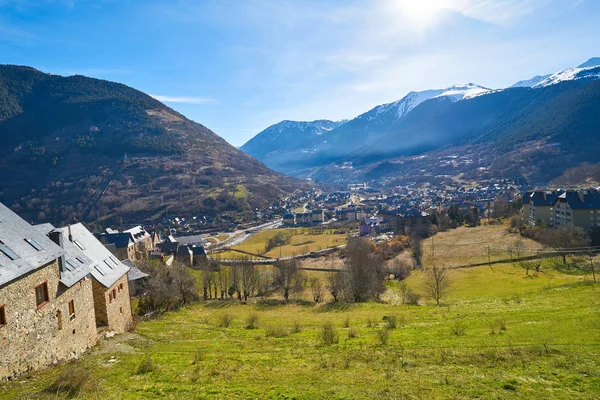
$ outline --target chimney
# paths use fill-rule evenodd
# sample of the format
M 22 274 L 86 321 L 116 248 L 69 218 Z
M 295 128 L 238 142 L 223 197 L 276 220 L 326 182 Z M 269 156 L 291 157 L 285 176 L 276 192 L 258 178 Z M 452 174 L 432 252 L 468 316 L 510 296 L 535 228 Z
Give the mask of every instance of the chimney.
M 61 231 L 57 229 L 50 232 L 48 235 L 50 239 L 62 248 L 64 249 L 63 239 L 63 235 Z M 61 255 L 58 259 L 59 265 L 59 269 L 60 273 L 64 273 L 65 259 L 64 255 Z
M 586 191 L 582 190 L 579 190 L 578 193 L 579 198 L 582 203 L 584 202 L 584 198 Z
M 68 240 L 71 242 L 73 242 L 73 238 L 71 232 L 71 227 L 72 226 L 68 225 Z

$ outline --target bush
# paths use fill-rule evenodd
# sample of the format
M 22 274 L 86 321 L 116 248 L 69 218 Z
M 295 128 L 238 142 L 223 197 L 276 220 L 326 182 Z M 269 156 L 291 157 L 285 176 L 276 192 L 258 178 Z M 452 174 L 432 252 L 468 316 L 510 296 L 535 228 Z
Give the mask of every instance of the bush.
M 72 365 L 67 368 L 57 377 L 55 381 L 44 390 L 49 393 L 53 393 L 57 394 L 62 393 L 69 397 L 79 396 L 91 375 L 87 369 L 74 365 Z
M 505 320 L 501 319 L 497 319 L 491 322 L 490 323 L 490 334 L 501 333 L 507 330 L 506 324 Z
M 281 327 L 268 327 L 265 329 L 265 333 L 266 337 L 272 337 L 279 338 L 283 337 L 288 336 L 288 332 L 285 328 Z
M 347 316 L 344 322 L 344 326 L 345 328 L 349 328 L 350 326 L 350 321 L 348 317 Z
M 382 319 L 387 320 L 388 326 L 389 329 L 393 329 L 397 328 L 397 320 L 396 316 L 386 316 Z
M 204 353 L 202 349 L 198 348 L 197 348 L 194 355 L 194 359 L 192 363 L 194 365 L 201 363 L 204 359 Z
M 292 327 L 292 331 L 293 333 L 297 333 L 301 332 L 302 328 L 299 322 L 298 321 L 294 321 L 294 326 Z
M 406 294 L 405 299 L 405 304 L 412 305 L 418 305 L 421 298 L 421 295 L 411 291 L 410 291 Z
M 221 314 L 220 318 L 220 322 L 219 326 L 222 327 L 226 328 L 230 327 L 231 324 L 234 318 L 231 314 L 227 313 L 223 313 L 225 314 Z
M 348 330 L 348 338 L 357 338 L 359 335 L 358 330 L 355 328 L 353 327 Z
M 388 327 L 384 327 L 378 331 L 378 337 L 381 345 L 385 347 L 387 345 L 389 337 L 389 329 Z
M 154 365 L 152 360 L 150 356 L 146 356 L 141 362 L 138 367 L 136 372 L 138 375 L 143 374 L 145 374 L 154 371 Z
M 323 344 L 328 346 L 331 345 L 338 343 L 338 338 L 337 333 L 330 320 L 329 322 L 328 320 L 322 328 L 321 333 L 321 339 L 323 343 Z
M 453 324 L 452 324 L 450 328 L 450 332 L 455 335 L 460 336 L 464 335 L 466 332 L 466 325 L 463 321 L 459 320 L 455 320 Z
M 247 319 L 246 320 L 246 329 L 256 329 L 257 323 L 259 318 L 257 314 L 253 313 L 254 314 L 249 315 Z

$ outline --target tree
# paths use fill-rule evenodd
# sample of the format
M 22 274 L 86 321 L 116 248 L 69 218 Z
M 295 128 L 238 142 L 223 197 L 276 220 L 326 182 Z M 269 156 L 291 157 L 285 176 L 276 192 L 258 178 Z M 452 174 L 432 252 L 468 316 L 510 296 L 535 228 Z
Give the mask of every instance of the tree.
M 172 282 L 174 289 L 181 301 L 182 305 L 185 305 L 198 297 L 197 293 L 196 280 L 193 275 L 190 274 L 186 266 L 177 262 L 175 262 L 171 265 L 169 273 L 172 278 Z
M 422 266 L 422 254 L 423 254 L 421 245 L 422 239 L 417 235 L 412 235 L 409 241 L 412 252 L 412 254 L 415 260 L 418 269 Z
M 394 258 L 390 263 L 388 270 L 389 273 L 393 274 L 395 279 L 400 281 L 407 278 L 410 272 L 410 267 L 405 260 L 398 258 Z
M 345 249 L 347 257 L 344 263 L 344 268 L 348 275 L 349 290 L 354 301 L 361 302 L 378 298 L 384 289 L 383 283 L 385 272 L 383 268 L 383 259 L 381 254 L 375 252 L 373 244 L 366 239 L 360 238 L 350 238 Z
M 424 288 L 427 293 L 431 298 L 435 300 L 437 305 L 439 305 L 441 300 L 448 292 L 450 288 L 451 284 L 451 279 L 448 272 L 445 268 L 438 268 L 434 266 L 432 269 L 427 270 L 425 275 Z
M 541 262 L 536 260 L 532 261 L 522 261 L 518 263 L 520 267 L 526 270 L 526 275 L 529 276 L 529 271 L 533 269 L 537 272 L 539 272 L 541 266 Z
M 316 277 L 312 277 L 309 281 L 313 298 L 315 302 L 315 303 L 319 303 L 323 301 L 324 288 L 320 279 Z
M 344 273 L 340 271 L 341 272 L 331 272 L 328 277 L 328 288 L 331 295 L 334 301 L 337 302 L 342 296 L 344 292 L 345 288 L 345 284 Z
M 238 267 L 240 271 L 238 275 L 239 279 L 238 286 L 241 290 L 241 294 L 244 301 L 247 301 L 248 297 L 254 294 L 258 284 L 258 275 L 256 271 L 254 266 L 250 264 L 242 264 Z
M 295 259 L 286 260 L 275 262 L 276 271 L 275 282 L 277 286 L 283 290 L 284 294 L 284 298 L 287 302 L 289 298 L 290 292 L 298 290 L 301 285 L 303 279 L 303 275 L 299 268 L 299 262 Z
M 585 231 L 580 227 L 568 226 L 562 226 L 555 229 L 547 229 L 542 233 L 541 238 L 542 243 L 556 250 L 562 257 L 563 261 L 563 265 L 567 265 L 566 256 L 576 250 L 580 250 L 588 246 L 589 246 L 589 237 Z

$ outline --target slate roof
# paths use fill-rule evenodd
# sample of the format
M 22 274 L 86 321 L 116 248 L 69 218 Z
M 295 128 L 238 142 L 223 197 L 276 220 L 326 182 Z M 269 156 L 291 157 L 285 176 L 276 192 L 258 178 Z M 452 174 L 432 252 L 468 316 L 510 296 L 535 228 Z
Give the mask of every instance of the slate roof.
M 549 207 L 554 205 L 558 201 L 558 197 L 565 191 L 560 190 L 558 191 L 537 191 L 533 192 L 530 198 L 530 202 L 534 204 L 534 206 L 539 207 Z
M 93 263 L 89 271 L 95 279 L 105 287 L 110 287 L 125 274 L 129 271 L 129 267 L 120 262 L 99 240 L 80 223 L 78 223 L 70 226 L 73 243 L 78 247 L 81 245 L 82 251 Z M 60 229 L 68 240 L 68 227 L 63 227 L 58 229 Z
M 141 227 L 143 226 L 136 226 L 136 227 L 123 231 L 123 233 L 127 233 L 131 234 L 132 238 L 135 243 L 142 241 L 148 238 L 150 238 L 150 234 Z
M 63 232 L 63 249 L 65 252 L 65 264 L 63 270 L 60 274 L 60 282 L 64 284 L 65 286 L 70 287 L 90 274 L 90 269 L 93 265 L 93 261 L 73 243 L 69 242 L 67 232 L 66 236 Z M 45 235 L 55 230 L 54 225 L 47 223 L 43 224 L 37 225 L 33 227 Z
M 134 244 L 134 240 L 132 238 L 131 234 L 123 232 L 123 233 L 118 232 L 116 233 L 102 233 L 100 236 L 102 240 L 108 243 L 113 244 L 118 248 L 126 248 Z
M 129 282 L 145 278 L 149 276 L 148 274 L 141 271 L 130 259 L 126 259 L 121 261 L 122 263 L 130 268 L 128 274 L 128 280 Z
M 13 260 L 0 250 L 0 287 L 55 260 L 65 253 L 64 250 L 43 233 L 36 229 L 20 217 L 7 207 L 0 203 L 0 240 L 7 249 L 15 254 L 18 258 Z M 40 250 L 36 250 L 26 239 L 32 240 L 40 246 Z
M 560 199 L 566 201 L 571 209 L 575 210 L 580 209 L 600 209 L 600 193 L 595 190 L 587 190 L 582 192 L 583 196 L 583 201 L 582 201 L 578 191 L 569 191 L 565 192 L 560 195 Z

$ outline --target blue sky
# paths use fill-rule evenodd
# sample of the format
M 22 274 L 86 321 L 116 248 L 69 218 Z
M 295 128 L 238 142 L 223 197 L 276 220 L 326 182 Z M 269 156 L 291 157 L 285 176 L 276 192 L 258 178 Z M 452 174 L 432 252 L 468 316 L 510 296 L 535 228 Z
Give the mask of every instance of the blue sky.
M 348 0 L 208 0 L 204 1 L 106 0 L 0 0 L 0 63 L 29 65 L 46 72 L 64 75 L 80 74 L 121 82 L 153 95 L 188 117 L 205 125 L 238 147 L 265 127 L 282 120 L 349 119 L 380 104 L 399 99 L 410 91 L 446 87 L 458 82 L 473 82 L 491 88 L 506 87 L 519 80 L 575 66 L 600 53 L 600 0 L 388 0 L 370 1 Z

